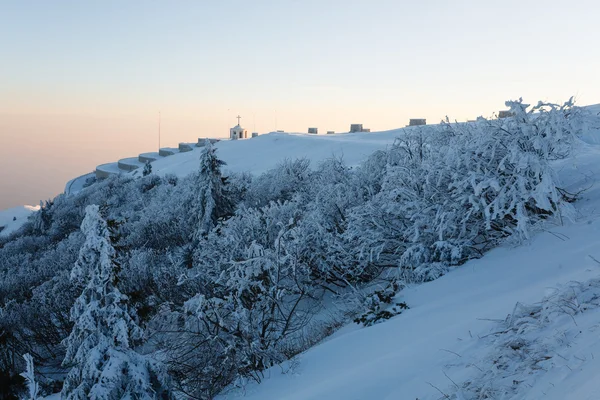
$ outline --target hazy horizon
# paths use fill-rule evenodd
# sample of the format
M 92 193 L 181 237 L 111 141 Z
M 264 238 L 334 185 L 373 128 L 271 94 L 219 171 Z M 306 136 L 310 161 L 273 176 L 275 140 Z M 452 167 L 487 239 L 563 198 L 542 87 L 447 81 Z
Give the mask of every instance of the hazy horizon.
M 425 118 L 434 124 L 447 115 L 460 121 L 490 114 L 504 108 L 504 101 L 521 97 L 532 103 L 542 100 L 562 102 L 574 95 L 580 104 L 600 103 L 599 54 L 593 50 L 600 37 L 600 28 L 595 21 L 600 5 L 588 0 L 566 5 L 555 0 L 541 4 L 526 4 L 513 0 L 492 4 L 476 1 L 450 2 L 438 1 L 408 2 L 390 1 L 242 1 L 204 2 L 106 1 L 0 2 L 0 48 L 4 57 L 0 67 L 0 209 L 39 202 L 60 193 L 69 179 L 94 170 L 96 165 L 157 150 L 158 115 L 161 111 L 161 145 L 172 146 L 202 137 L 225 137 L 239 114 L 248 131 L 268 132 L 278 129 L 303 132 L 311 125 L 320 130 L 348 131 L 350 123 L 361 123 L 375 131 L 405 126 L 410 118 Z

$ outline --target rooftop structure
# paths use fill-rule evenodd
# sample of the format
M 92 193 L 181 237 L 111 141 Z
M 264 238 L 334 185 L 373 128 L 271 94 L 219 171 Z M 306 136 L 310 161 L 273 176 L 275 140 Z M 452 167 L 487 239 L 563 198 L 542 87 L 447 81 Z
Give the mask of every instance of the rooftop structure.
M 363 124 L 351 124 L 350 127 L 350 133 L 359 132 L 370 132 L 370 129 L 364 128 L 363 129 Z
M 230 140 L 247 139 L 248 137 L 248 131 L 241 127 L 240 122 L 241 117 L 238 115 L 236 118 L 238 119 L 238 123 L 235 127 L 231 128 L 230 129 Z
M 407 126 L 417 126 L 426 125 L 426 119 L 410 119 L 409 121 L 409 125 Z
M 352 124 L 351 123 L 349 132 L 353 133 L 354 132 L 361 132 L 363 129 L 363 124 Z

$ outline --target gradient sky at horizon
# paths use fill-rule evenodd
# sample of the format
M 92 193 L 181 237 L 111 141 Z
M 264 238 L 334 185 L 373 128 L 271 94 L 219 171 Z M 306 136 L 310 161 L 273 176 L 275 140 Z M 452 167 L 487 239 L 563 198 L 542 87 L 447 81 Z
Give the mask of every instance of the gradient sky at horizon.
M 446 116 L 462 121 L 501 110 L 505 100 L 522 97 L 529 102 L 540 100 L 563 102 L 573 95 L 580 104 L 600 103 L 600 51 L 596 50 L 600 40 L 600 2 L 584 0 L 568 3 L 551 0 L 543 2 L 503 1 L 380 0 L 178 1 L 117 0 L 63 1 L 0 0 L 0 209 L 39 202 L 60 193 L 69 179 L 95 169 L 95 165 L 157 149 L 157 112 L 161 113 L 162 146 L 172 146 L 201 137 L 224 137 L 240 113 L 243 123 L 250 131 L 266 132 L 278 129 L 303 132 L 311 125 L 321 130 L 347 131 L 350 123 L 361 123 L 375 131 L 403 127 L 410 118 L 425 118 L 434 123 Z

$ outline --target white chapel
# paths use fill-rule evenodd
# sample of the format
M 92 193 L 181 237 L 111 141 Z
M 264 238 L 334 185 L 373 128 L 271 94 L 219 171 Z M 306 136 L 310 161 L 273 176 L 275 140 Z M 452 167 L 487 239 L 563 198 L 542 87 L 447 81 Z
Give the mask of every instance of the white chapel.
M 248 137 L 248 131 L 241 127 L 240 122 L 241 117 L 238 115 L 236 118 L 238 119 L 238 123 L 235 127 L 231 128 L 230 129 L 230 139 L 232 140 L 243 139 L 247 139 Z

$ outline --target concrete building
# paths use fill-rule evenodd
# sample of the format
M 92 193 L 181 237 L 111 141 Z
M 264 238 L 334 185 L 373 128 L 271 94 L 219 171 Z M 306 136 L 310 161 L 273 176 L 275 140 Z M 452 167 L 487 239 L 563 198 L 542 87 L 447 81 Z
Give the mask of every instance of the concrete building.
M 178 148 L 180 153 L 192 151 L 193 149 L 194 144 L 184 143 L 179 143 Z
M 410 119 L 409 121 L 409 125 L 407 126 L 417 126 L 426 125 L 426 119 Z
M 318 134 L 318 128 L 314 127 L 309 127 L 308 129 L 308 133 L 311 134 Z
M 252 132 L 252 133 L 251 137 L 254 138 L 259 136 L 258 132 Z
M 248 137 L 248 131 L 241 127 L 240 122 L 241 117 L 238 115 L 236 118 L 238 119 L 238 123 L 235 127 L 231 128 L 230 129 L 230 140 L 247 139 Z
M 336 132 L 334 131 L 327 131 L 327 134 L 333 134 Z
M 351 133 L 356 132 L 362 132 L 363 128 L 363 124 L 352 124 L 351 123 L 349 132 Z
M 359 132 L 370 132 L 370 129 L 364 128 L 363 129 L 363 124 L 351 124 L 350 127 L 350 133 Z
M 204 147 L 206 144 L 207 139 L 211 144 L 214 144 L 220 141 L 220 139 L 210 138 L 198 138 L 198 140 L 196 144 L 194 145 L 197 147 Z
M 180 152 L 178 148 L 160 148 L 159 151 L 159 156 L 164 157 L 170 156 Z

